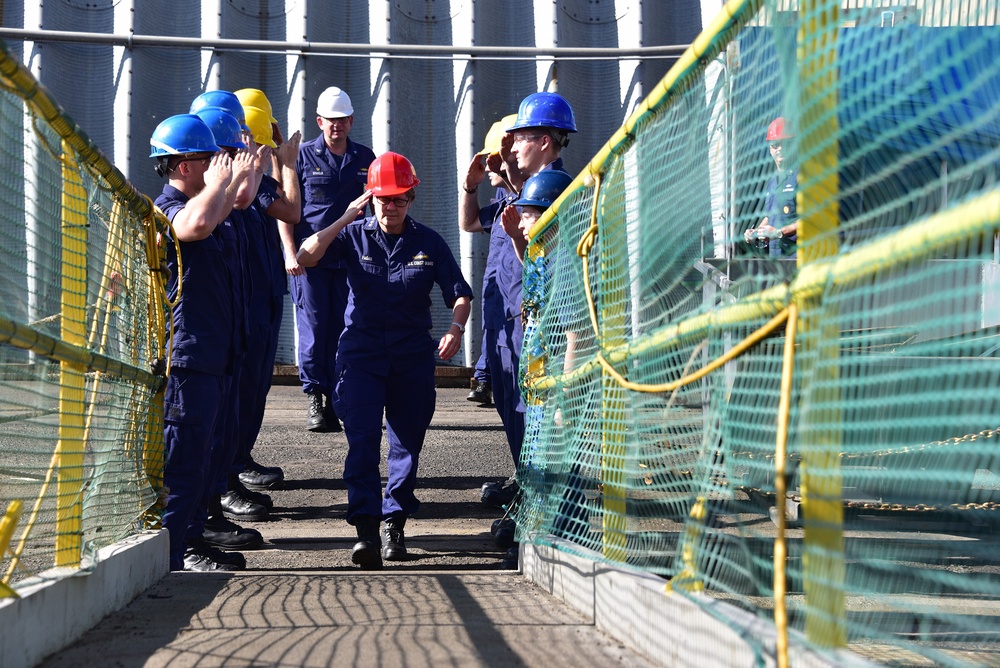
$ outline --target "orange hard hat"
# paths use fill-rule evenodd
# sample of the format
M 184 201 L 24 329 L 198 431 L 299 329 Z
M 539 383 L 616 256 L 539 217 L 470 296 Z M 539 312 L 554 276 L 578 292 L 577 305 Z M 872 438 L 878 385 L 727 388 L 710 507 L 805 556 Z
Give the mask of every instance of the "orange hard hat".
M 794 133 L 786 132 L 786 123 L 784 117 L 778 117 L 771 122 L 768 127 L 766 137 L 766 141 L 770 142 L 770 141 L 782 139 L 788 139 L 794 137 Z
M 403 194 L 419 184 L 414 167 L 408 159 L 400 154 L 392 152 L 386 152 L 375 159 L 368 168 L 367 188 L 375 195 L 386 197 Z

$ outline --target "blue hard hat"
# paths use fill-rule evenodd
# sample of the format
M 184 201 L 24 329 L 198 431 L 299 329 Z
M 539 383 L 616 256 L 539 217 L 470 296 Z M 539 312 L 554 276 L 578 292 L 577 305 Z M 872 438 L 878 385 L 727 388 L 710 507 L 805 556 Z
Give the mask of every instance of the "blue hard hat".
M 240 149 L 247 147 L 242 138 L 242 127 L 235 117 L 226 109 L 221 107 L 205 107 L 195 112 L 211 130 L 215 138 L 215 143 L 222 147 Z
M 181 114 L 169 117 L 161 122 L 154 131 L 150 139 L 151 153 L 149 157 L 153 158 L 194 153 L 217 153 L 220 149 L 215 140 L 214 135 L 211 129 L 199 116 L 191 114 Z
M 195 114 L 200 110 L 207 107 L 221 107 L 229 111 L 237 120 L 241 125 L 245 123 L 245 113 L 238 97 L 232 92 L 221 90 L 212 90 L 198 95 L 192 102 L 189 113 Z
M 577 132 L 575 118 L 571 107 L 567 100 L 558 94 L 546 92 L 539 92 L 527 96 L 520 104 L 514 126 L 507 128 L 507 132 L 534 127 L 544 127 L 560 129 L 570 132 Z
M 519 199 L 512 204 L 516 206 L 532 206 L 547 210 L 573 180 L 569 174 L 562 170 L 548 169 L 540 172 L 528 178 L 525 182 Z

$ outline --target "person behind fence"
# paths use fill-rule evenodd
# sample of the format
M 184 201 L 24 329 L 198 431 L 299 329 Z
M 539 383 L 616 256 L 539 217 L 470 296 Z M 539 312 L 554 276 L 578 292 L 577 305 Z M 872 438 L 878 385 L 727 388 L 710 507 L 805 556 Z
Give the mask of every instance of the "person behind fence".
M 539 327 L 539 316 L 546 304 L 545 299 L 548 284 L 556 271 L 569 269 L 565 253 L 553 256 L 540 252 L 530 258 L 525 257 L 531 229 L 571 183 L 573 177 L 561 170 L 544 170 L 528 178 L 521 191 L 520 197 L 504 210 L 501 221 L 510 238 L 516 255 L 524 265 L 523 305 L 524 321 L 524 338 L 521 361 L 521 372 L 528 376 L 542 372 L 551 353 Z M 518 470 L 519 479 L 531 480 L 529 496 L 523 492 L 519 502 L 519 516 L 538 516 L 537 507 L 544 503 L 552 485 L 552 475 L 532 461 L 532 452 L 522 452 Z M 525 445 L 537 443 L 544 414 L 544 398 L 529 393 L 524 396 L 525 409 Z M 504 519 L 491 528 L 499 547 L 513 546 L 515 538 L 516 523 L 511 519 Z M 517 548 L 508 547 L 509 551 L 503 562 L 506 567 L 517 568 Z M 569 322 L 559 322 L 558 330 L 567 335 L 574 329 Z M 561 515 L 569 512 L 565 498 L 560 504 L 558 511 Z M 522 513 L 525 504 L 537 508 L 533 513 Z
M 519 385 L 519 369 L 523 338 L 522 315 L 522 268 L 521 261 L 501 223 L 492 229 L 500 228 L 504 241 L 498 262 L 497 281 L 503 300 L 504 325 L 489 348 L 491 374 L 494 378 L 494 398 L 503 421 L 515 471 L 519 464 L 524 435 L 525 406 Z M 528 95 L 521 101 L 514 123 L 506 129 L 509 152 L 502 152 L 512 186 L 519 194 L 526 179 L 540 172 L 548 170 L 562 170 L 561 152 L 569 143 L 568 134 L 578 132 L 573 111 L 567 100 L 556 93 L 540 92 Z M 510 506 L 516 498 L 519 488 L 515 474 L 506 481 L 498 484 L 485 483 L 480 496 L 485 504 Z M 496 387 L 503 388 L 498 400 Z
M 483 149 L 475 155 L 467 170 L 461 187 L 459 224 L 460 230 L 467 232 L 485 232 L 490 233 L 494 219 L 515 196 L 506 178 L 507 167 L 500 155 L 502 141 L 507 127 L 513 123 L 516 117 L 512 114 L 494 123 L 486 136 Z M 474 384 L 467 398 L 487 407 L 493 405 L 492 381 L 488 364 L 488 347 L 493 338 L 488 330 L 497 330 L 503 326 L 502 297 L 499 293 L 496 281 L 496 264 L 501 246 L 505 244 L 502 234 L 491 235 L 482 283 L 482 321 L 481 352 L 475 368 Z M 479 186 L 487 177 L 495 191 L 488 207 L 480 207 L 477 196 Z
M 771 257 L 796 257 L 797 231 L 799 226 L 796 208 L 796 196 L 798 171 L 789 160 L 791 142 L 794 138 L 783 117 L 778 117 L 771 122 L 767 128 L 766 137 L 769 152 L 776 166 L 776 172 L 767 183 L 764 205 L 764 216 L 757 228 L 751 228 L 745 231 L 744 238 L 748 244 L 755 245 Z
M 452 309 L 452 321 L 436 345 L 439 358 L 446 361 L 457 353 L 471 308 L 472 291 L 445 240 L 437 233 L 408 216 L 419 181 L 410 160 L 399 154 L 387 151 L 370 164 L 366 192 L 351 203 L 337 222 L 304 240 L 297 254 L 301 265 L 313 266 L 326 256 L 346 262 L 349 293 L 344 330 L 338 347 L 334 399 L 338 414 L 342 416 L 349 448 L 343 472 L 348 494 L 347 522 L 356 528 L 358 539 L 352 550 L 352 562 L 367 570 L 380 569 L 384 561 L 406 561 L 404 525 L 421 507 L 415 493 L 418 459 L 435 409 L 435 343 L 431 337 L 431 292 L 437 283 L 446 304 Z M 383 494 L 379 470 L 383 417 L 388 448 L 388 480 Z M 371 199 L 375 216 L 355 221 Z M 385 530 L 380 534 L 380 520 L 385 520 Z
M 167 496 L 162 522 L 170 537 L 170 570 L 237 570 L 245 567 L 245 560 L 240 553 L 225 553 L 206 545 L 201 538 L 203 527 L 196 518 L 214 481 L 209 472 L 213 443 L 224 422 L 226 385 L 235 365 L 235 309 L 231 271 L 224 259 L 223 227 L 236 201 L 239 183 L 247 178 L 252 168 L 250 156 L 244 152 L 232 158 L 217 145 L 211 128 L 195 114 L 182 114 L 167 118 L 156 127 L 150 141 L 157 174 L 169 180 L 154 203 L 172 223 L 164 238 L 170 272 L 168 287 L 173 326 L 169 333 L 170 363 L 164 402 L 164 430 L 165 452 L 164 480 Z M 183 260 L 183 276 L 179 276 L 177 244 Z
M 308 396 L 307 429 L 318 432 L 342 430 L 331 394 L 336 381 L 335 368 L 339 338 L 343 327 L 348 295 L 345 264 L 331 255 L 320 259 L 316 266 L 305 268 L 296 261 L 297 251 L 304 239 L 329 226 L 338 219 L 349 204 L 363 193 L 370 163 L 376 158 L 371 149 L 348 138 L 354 122 L 354 110 L 348 93 L 337 87 L 329 87 L 319 95 L 316 110 L 321 136 L 301 144 L 296 166 L 302 197 L 301 219 L 298 225 L 282 225 L 281 229 L 286 261 L 286 270 L 290 274 L 298 336 L 298 365 L 303 391 Z

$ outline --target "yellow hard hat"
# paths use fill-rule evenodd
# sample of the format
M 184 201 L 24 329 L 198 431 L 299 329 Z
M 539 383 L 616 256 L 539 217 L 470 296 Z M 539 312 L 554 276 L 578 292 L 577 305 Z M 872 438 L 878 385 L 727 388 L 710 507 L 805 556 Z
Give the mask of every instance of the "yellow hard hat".
M 273 132 L 271 123 L 269 120 L 270 116 L 265 110 L 252 106 L 248 106 L 244 105 L 245 119 L 255 141 L 259 144 L 267 145 L 272 148 L 276 148 L 276 144 L 273 140 Z
M 499 153 L 502 139 L 506 133 L 506 129 L 514 124 L 517 117 L 516 114 L 511 114 L 493 124 L 486 136 L 483 149 L 476 155 L 489 155 L 495 153 Z
M 244 107 L 251 106 L 262 110 L 266 112 L 270 123 L 277 123 L 277 121 L 273 116 L 273 110 L 271 105 L 265 94 L 261 90 L 252 88 L 245 88 L 235 91 L 235 94 Z

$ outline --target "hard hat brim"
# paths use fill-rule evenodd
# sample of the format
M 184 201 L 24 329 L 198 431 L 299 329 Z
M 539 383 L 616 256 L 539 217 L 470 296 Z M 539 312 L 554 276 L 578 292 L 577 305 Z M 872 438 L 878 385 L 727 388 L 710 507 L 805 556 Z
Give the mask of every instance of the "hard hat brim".
M 373 196 L 386 197 L 390 197 L 404 194 L 415 188 L 419 184 L 419 180 L 415 179 L 412 185 L 408 187 L 388 186 L 372 189 Z

